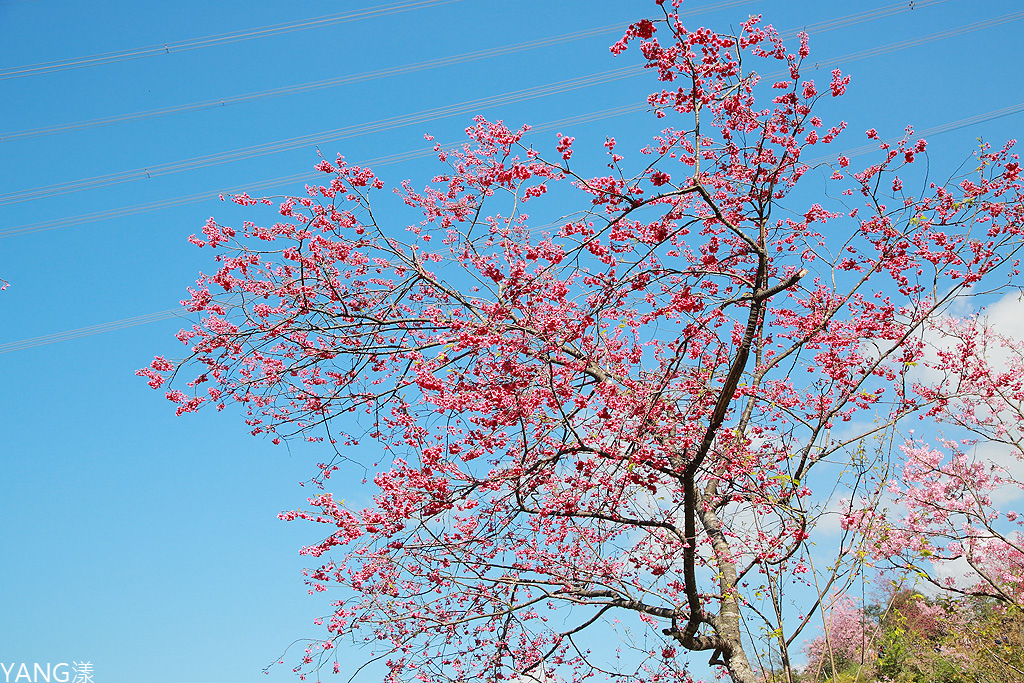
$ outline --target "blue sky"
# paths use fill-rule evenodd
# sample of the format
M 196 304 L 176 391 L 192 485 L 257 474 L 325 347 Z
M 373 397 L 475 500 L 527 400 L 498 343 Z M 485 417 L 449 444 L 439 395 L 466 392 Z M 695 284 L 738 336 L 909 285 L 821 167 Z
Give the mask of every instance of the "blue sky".
M 180 321 L 169 314 L 209 257 L 186 241 L 211 215 L 230 225 L 244 214 L 215 198 L 223 189 L 256 187 L 252 194 L 298 193 L 320 150 L 330 159 L 339 151 L 355 162 L 413 153 L 411 158 L 378 167 L 391 185 L 407 177 L 422 185 L 436 167 L 422 153 L 426 131 L 442 142 L 457 140 L 474 113 L 540 128 L 535 145 L 553 145 L 555 131 L 577 137 L 576 149 L 600 149 L 606 134 L 635 149 L 660 127 L 641 111 L 610 117 L 608 109 L 639 103 L 655 86 L 650 74 L 618 78 L 530 97 L 514 93 L 636 65 L 636 53 L 613 59 L 607 48 L 618 36 L 609 27 L 652 15 L 653 2 L 594 0 L 437 0 L 345 3 L 314 1 L 0 0 L 0 276 L 11 284 L 0 296 L 0 663 L 93 661 L 96 683 L 291 680 L 288 665 L 260 674 L 293 640 L 319 633 L 312 623 L 325 604 L 305 594 L 298 548 L 318 539 L 319 529 L 276 520 L 277 512 L 302 505 L 306 493 L 298 485 L 324 456 L 315 446 L 276 447 L 249 436 L 236 413 L 174 417 L 170 405 L 132 374 L 156 354 L 174 355 Z M 1016 0 L 919 0 L 914 3 L 783 0 L 688 1 L 687 26 L 734 27 L 755 12 L 785 32 L 810 27 L 812 62 L 853 73 L 849 94 L 822 115 L 851 124 L 836 150 L 863 146 L 869 126 L 890 138 L 912 123 L 918 131 L 953 128 L 928 137 L 933 172 L 949 174 L 981 137 L 996 143 L 1019 136 L 1024 118 L 1021 42 L 1024 6 Z M 488 57 L 469 54 L 578 33 L 590 35 Z M 331 79 L 348 82 L 270 96 L 270 91 Z M 888 16 L 858 22 L 855 14 L 887 8 Z M 342 480 L 338 495 L 367 495 Z M 544 124 L 598 113 L 594 121 Z M 128 121 L 91 125 L 114 116 Z M 219 35 L 206 46 L 194 40 Z

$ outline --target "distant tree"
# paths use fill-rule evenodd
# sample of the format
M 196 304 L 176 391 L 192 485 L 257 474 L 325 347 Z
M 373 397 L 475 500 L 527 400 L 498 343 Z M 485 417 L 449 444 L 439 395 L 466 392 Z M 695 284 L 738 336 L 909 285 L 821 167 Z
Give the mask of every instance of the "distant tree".
M 325 440 L 339 449 L 366 437 L 382 452 L 372 504 L 355 510 L 322 490 L 302 509 L 282 515 L 324 524 L 327 537 L 302 551 L 320 565 L 309 570 L 310 586 L 336 595 L 322 640 L 310 644 L 299 671 L 329 666 L 343 642 L 363 643 L 388 666 L 387 680 L 580 680 L 596 674 L 626 681 L 688 681 L 687 652 L 700 652 L 738 683 L 761 681 L 770 671 L 794 681 L 793 642 L 817 622 L 823 597 L 843 592 L 880 540 L 867 514 L 886 500 L 885 482 L 902 461 L 903 422 L 959 418 L 970 428 L 996 429 L 979 416 L 954 410 L 977 400 L 942 381 L 915 380 L 932 336 L 948 322 L 947 308 L 956 298 L 1006 289 L 1015 275 L 1024 215 L 1017 159 L 1008 148 L 976 151 L 968 174 L 910 192 L 907 185 L 927 145 L 911 136 L 880 146 L 880 160 L 855 173 L 842 155 L 828 171 L 837 199 L 804 200 L 809 152 L 834 141 L 846 124 L 826 125 L 812 110 L 822 98 L 841 97 L 850 79 L 835 70 L 825 85 L 802 77 L 808 38 L 792 54 L 758 16 L 743 23 L 738 36 L 684 28 L 673 7 L 657 2 L 663 17 L 632 24 L 611 50 L 617 55 L 635 43 L 661 86 L 648 99 L 659 132 L 631 159 L 608 137 L 607 168 L 588 173 L 572 164 L 574 138 L 560 135 L 553 157 L 526 145 L 520 131 L 478 118 L 461 149 L 435 148 L 444 167 L 424 190 L 406 181 L 397 192 L 423 218 L 405 228 L 381 223 L 372 198 L 385 183 L 369 169 L 321 160 L 324 182 L 279 205 L 280 219 L 235 229 L 210 220 L 194 243 L 216 250 L 217 272 L 201 276 L 185 305 L 201 319 L 177 336 L 190 349 L 182 360 L 157 359 L 141 372 L 155 389 L 174 379 L 166 395 L 181 413 L 234 403 L 244 406 L 253 434 Z M 525 209 L 559 216 L 550 229 L 532 227 Z M 953 356 L 932 361 L 938 371 L 961 372 Z M 323 485 L 338 465 L 326 462 L 317 481 Z M 897 552 L 921 551 L 908 536 Z M 783 73 L 765 84 L 756 69 Z M 239 205 L 262 203 L 240 194 Z M 607 646 L 613 630 L 621 648 Z
M 871 553 L 896 567 L 919 572 L 939 588 L 967 595 L 989 596 L 1007 605 L 1024 606 L 1024 540 L 1018 530 L 1024 519 L 1014 510 L 1000 510 L 995 501 L 1015 499 L 1024 487 L 1018 476 L 1024 453 L 1024 342 L 998 334 L 982 316 L 940 319 L 930 330 L 934 356 L 923 363 L 940 378 L 929 385 L 918 384 L 916 393 L 930 404 L 927 416 L 952 425 L 970 438 L 956 441 L 936 437 L 931 443 L 915 440 L 902 445 L 903 463 L 893 474 L 888 489 L 903 505 L 887 511 L 866 500 L 842 521 L 845 526 L 855 526 L 872 540 Z M 969 447 L 980 445 L 992 456 L 980 458 Z
M 827 614 L 823 629 L 823 635 L 808 643 L 804 650 L 808 660 L 804 669 L 812 680 L 830 680 L 838 673 L 847 670 L 859 670 L 875 659 L 874 652 L 878 638 L 879 627 L 877 622 L 871 619 L 849 597 L 841 597 L 826 609 Z
M 808 660 L 798 679 L 805 682 L 832 681 L 839 683 L 882 680 L 897 683 L 999 683 L 1020 678 L 1024 673 L 1024 624 L 1020 609 L 989 598 L 947 595 L 935 600 L 910 590 L 893 587 L 884 602 L 858 609 L 849 598 L 840 599 L 829 612 L 823 633 L 805 645 Z

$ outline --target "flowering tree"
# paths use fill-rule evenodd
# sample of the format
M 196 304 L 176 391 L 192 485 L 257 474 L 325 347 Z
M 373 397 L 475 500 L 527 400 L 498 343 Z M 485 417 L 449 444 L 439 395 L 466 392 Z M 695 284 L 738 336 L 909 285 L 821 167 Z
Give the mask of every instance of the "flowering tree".
M 822 635 L 808 643 L 805 647 L 808 661 L 805 668 L 817 681 L 822 673 L 834 673 L 844 668 L 863 666 L 877 640 L 875 624 L 869 622 L 864 612 L 854 604 L 853 600 L 847 597 L 840 597 L 831 605 L 826 607 L 827 614 Z
M 955 683 L 960 681 L 997 682 L 1018 679 L 1023 673 L 1024 648 L 1021 642 L 1021 612 L 1018 608 L 984 597 L 947 595 L 934 601 L 894 583 L 888 586 L 888 595 L 884 601 L 861 610 L 847 597 L 840 597 L 828 608 L 822 635 L 807 643 L 804 648 L 808 660 L 800 677 L 801 681 L 926 681 L 930 683 Z
M 931 329 L 933 353 L 923 362 L 938 378 L 928 386 L 918 384 L 918 393 L 931 404 L 928 414 L 965 432 L 968 438 L 957 441 L 938 438 L 934 444 L 911 440 L 901 447 L 905 458 L 886 488 L 904 504 L 890 511 L 865 502 L 842 520 L 843 526 L 854 526 L 872 540 L 871 553 L 898 568 L 915 571 L 942 589 L 963 594 L 991 597 L 1007 605 L 1024 606 L 1024 540 L 1018 530 L 1024 519 L 1016 509 L 1001 509 L 996 500 L 1009 505 L 1024 487 L 1019 470 L 1024 458 L 1024 341 L 1008 338 L 990 327 L 983 316 L 938 319 Z M 981 445 L 995 457 L 979 458 L 964 447 Z
M 435 148 L 444 168 L 424 190 L 405 181 L 397 193 L 423 215 L 403 232 L 377 220 L 374 195 L 385 183 L 369 169 L 321 160 L 324 183 L 280 204 L 278 222 L 235 229 L 210 220 L 194 243 L 216 250 L 217 272 L 201 277 L 185 303 L 201 320 L 177 335 L 190 351 L 178 362 L 159 358 L 140 372 L 184 413 L 209 405 L 242 404 L 254 434 L 324 440 L 338 448 L 367 437 L 384 453 L 371 505 L 353 510 L 322 489 L 304 509 L 283 514 L 324 524 L 326 538 L 302 551 L 320 564 L 308 572 L 313 589 L 337 592 L 322 641 L 310 645 L 300 670 L 327 665 L 344 639 L 366 642 L 387 662 L 389 680 L 548 680 L 605 675 L 644 681 L 688 681 L 685 652 L 700 652 L 737 682 L 753 682 L 769 669 L 789 672 L 792 643 L 815 617 L 822 597 L 843 590 L 857 570 L 861 538 L 853 503 L 845 507 L 846 530 L 810 554 L 821 522 L 836 513 L 835 492 L 857 501 L 879 500 L 898 425 L 909 416 L 937 417 L 948 396 L 944 385 L 913 387 L 913 367 L 926 353 L 924 337 L 956 296 L 1008 286 L 1024 215 L 1016 158 L 1008 149 L 978 151 L 971 175 L 909 195 L 902 183 L 926 145 L 908 134 L 894 145 L 880 143 L 879 161 L 855 174 L 841 155 L 826 174 L 843 188 L 835 205 L 795 200 L 810 149 L 833 142 L 845 124 L 826 125 L 812 110 L 820 99 L 842 96 L 849 79 L 836 70 L 823 88 L 800 75 L 809 40 L 789 53 L 772 28 L 750 18 L 737 37 L 683 27 L 674 9 L 658 1 L 663 17 L 632 24 L 611 52 L 636 44 L 662 86 L 647 99 L 661 131 L 631 160 L 608 138 L 607 167 L 594 176 L 571 164 L 574 138 L 560 135 L 553 157 L 526 145 L 520 131 L 478 118 L 460 149 Z M 546 231 L 530 226 L 528 215 L 572 204 Z M 323 464 L 317 482 L 324 487 L 337 464 Z M 757 75 L 778 68 L 784 73 L 774 84 Z M 786 596 L 796 589 L 803 607 L 793 610 Z M 272 203 L 239 195 L 238 204 Z M 623 647 L 606 647 L 613 630 Z

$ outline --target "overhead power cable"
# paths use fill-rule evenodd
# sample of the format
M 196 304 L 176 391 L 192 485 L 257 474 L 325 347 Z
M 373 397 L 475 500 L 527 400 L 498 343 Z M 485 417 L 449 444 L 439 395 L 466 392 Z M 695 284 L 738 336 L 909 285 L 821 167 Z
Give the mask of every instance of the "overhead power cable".
M 917 138 L 932 136 L 960 129 L 979 123 L 985 122 L 1024 112 L 1024 102 L 972 116 L 963 118 L 943 124 L 913 132 Z M 880 142 L 876 142 L 845 150 L 840 153 L 848 158 L 879 151 Z M 834 162 L 839 154 L 829 154 L 806 160 L 801 159 L 801 163 L 813 166 L 822 163 Z M 901 138 L 890 138 L 881 142 L 892 144 Z M 0 232 L 0 239 L 4 234 Z
M 39 346 L 147 324 L 177 317 L 185 317 L 186 310 L 181 307 L 71 330 L 0 344 L 0 354 L 23 350 Z M 920 136 L 937 135 L 978 123 L 1024 111 L 1024 102 L 1012 106 L 957 120 L 919 131 Z M 635 105 L 626 106 L 548 123 L 530 130 L 534 133 L 552 130 L 588 117 L 607 117 L 635 111 Z M 361 164 L 379 166 L 409 158 L 431 155 L 435 152 L 431 149 L 411 152 L 366 161 Z M 842 151 L 845 156 L 852 156 L 876 151 L 879 147 L 875 144 Z M 280 184 L 288 180 L 310 179 L 309 173 L 295 176 L 267 181 L 263 185 Z M 209 192 L 183 199 L 190 201 L 212 198 Z M 832 160 L 832 155 L 807 162 L 811 164 Z M 249 190 L 257 189 L 259 185 L 248 185 Z M 12 235 L 0 232 L 0 238 Z M 453 143 L 444 146 L 450 148 L 458 145 Z M 146 208 L 138 211 L 154 209 Z
M 926 7 L 946 2 L 950 0 L 927 0 L 915 2 L 909 2 L 904 1 L 850 15 L 839 17 L 833 19 L 805 25 L 800 31 L 807 32 L 813 40 L 815 34 L 859 23 L 910 11 L 920 10 Z M 799 31 L 791 31 L 795 33 Z
M 1024 11 L 1007 14 L 940 32 L 903 41 L 885 46 L 881 46 L 850 54 L 844 57 L 842 61 L 853 61 L 867 58 L 893 51 L 917 46 L 967 33 L 986 29 L 1024 19 Z
M 401 75 L 544 47 L 555 45 L 622 30 L 620 23 L 558 36 L 431 60 L 370 71 L 250 93 L 119 115 L 0 134 L 0 141 L 10 141 L 109 125 L 214 108 L 345 85 L 387 77 Z
M 106 117 L 9 132 L 0 134 L 0 141 L 10 141 L 93 128 L 227 106 L 394 76 L 407 74 L 567 43 L 623 30 L 621 24 L 613 24 L 536 40 L 403 65 L 244 94 Z M 911 10 L 907 2 L 898 2 L 887 6 L 805 26 L 803 30 L 815 34 L 868 21 Z M 755 0 L 730 0 L 704 6 L 686 13 L 692 15 L 759 1 Z M 923 0 L 914 6 L 918 9 L 950 1 L 946 0 Z
M 54 220 L 0 229 L 0 238 L 54 229 L 91 221 L 101 220 L 150 211 L 204 200 L 218 193 L 212 192 L 136 205 Z M 830 59 L 827 64 L 846 63 L 913 46 L 961 33 L 972 29 L 972 25 L 933 35 L 900 42 Z M 261 186 L 273 186 L 308 178 L 308 174 L 296 174 L 253 185 L 222 191 L 226 193 L 248 189 L 254 190 Z M 617 113 L 608 115 L 597 112 L 589 121 L 627 113 L 641 111 L 646 108 L 645 104 L 639 103 L 613 109 Z M 982 115 L 980 120 L 987 120 L 1017 113 L 1022 105 L 1013 105 L 1004 109 Z M 13 203 L 22 199 L 7 199 L 4 203 Z M 577 123 L 582 122 L 581 117 L 573 117 Z M 990 21 L 980 22 L 989 26 Z M 426 156 L 417 152 L 417 156 Z
M 185 315 L 186 311 L 182 306 L 176 308 L 137 316 L 56 333 L 19 341 L 0 344 L 0 354 L 23 350 L 38 346 L 71 340 L 121 329 L 143 325 L 162 320 Z
M 422 123 L 461 114 L 477 112 L 484 108 L 525 101 L 553 94 L 566 92 L 639 75 L 644 69 L 639 66 L 629 66 L 595 74 L 446 106 L 315 133 L 183 160 L 30 189 L 0 194 L 0 205 L 10 204 L 180 172 L 317 144 L 322 142 L 389 130 L 417 123 Z
M 164 200 L 139 204 L 42 222 L 0 229 L 0 239 L 56 229 L 143 213 L 215 199 L 219 195 L 229 195 L 291 185 L 301 182 L 314 182 L 319 177 L 308 171 L 263 181 L 250 183 Z M 931 136 L 1024 112 L 1023 102 L 915 132 L 919 136 Z M 641 111 L 642 105 L 631 104 L 567 118 L 533 127 L 530 133 L 538 133 Z M 360 161 L 359 165 L 375 168 L 434 155 L 434 149 L 426 148 Z M 846 150 L 842 154 L 852 157 L 877 151 L 878 147 L 876 143 Z M 834 161 L 834 155 L 825 155 L 804 161 L 810 165 Z M 458 146 L 461 142 L 442 146 L 448 148 Z
M 215 199 L 220 195 L 229 195 L 291 185 L 301 182 L 314 182 L 322 176 L 311 172 L 303 172 L 282 177 L 169 199 L 123 207 L 31 224 L 0 229 L 0 239 L 61 228 L 84 223 L 116 218 Z M 630 104 L 551 121 L 531 127 L 530 134 L 560 130 L 566 127 L 641 111 L 642 105 Z M 362 160 L 358 165 L 376 168 L 414 159 L 433 156 L 436 152 L 431 147 Z M 441 145 L 447 149 L 461 146 L 463 141 Z
M 215 199 L 220 195 L 230 195 L 295 184 L 301 182 L 315 182 L 320 176 L 309 171 L 286 176 L 173 198 L 112 209 L 42 222 L 0 229 L 0 239 L 56 229 L 143 213 Z M 532 127 L 530 134 L 560 130 L 570 126 L 642 111 L 643 105 L 631 104 L 565 118 Z M 919 136 L 931 136 L 1024 112 L 1024 102 L 972 116 L 915 132 Z M 432 147 L 362 160 L 358 165 L 376 168 L 415 159 L 433 156 L 435 152 Z M 841 152 L 849 158 L 877 151 L 879 146 L 874 143 Z M 804 161 L 810 165 L 834 161 L 834 155 L 826 155 Z M 448 149 L 461 145 L 462 141 L 441 146 Z
M 238 42 L 355 21 L 457 2 L 462 0 L 407 0 L 400 2 L 322 16 L 311 19 L 259 27 L 240 31 L 212 35 L 181 41 L 86 56 L 77 58 L 26 65 L 0 70 L 0 80 L 4 80 L 117 62 Z
M 552 94 L 565 92 L 639 75 L 644 69 L 639 66 L 631 66 L 503 94 L 353 126 L 338 128 L 253 146 L 156 165 L 62 183 L 0 194 L 0 205 L 10 204 L 191 170 L 316 144 L 371 133 L 377 133 L 409 125 L 477 111 L 482 108 L 524 101 Z M 869 49 L 831 60 L 849 62 L 931 42 L 973 31 L 985 29 L 1024 18 L 1024 12 L 1018 12 L 901 42 Z
M 42 222 L 0 229 L 0 239 L 63 228 L 85 223 L 111 219 L 215 199 L 220 195 L 230 195 L 295 184 L 301 182 L 315 182 L 320 176 L 309 171 L 286 176 L 173 198 L 112 209 Z M 531 127 L 530 134 L 560 130 L 570 126 L 642 111 L 642 105 L 630 104 L 557 120 Z M 936 135 L 989 121 L 1024 112 L 1024 102 L 979 114 L 915 132 L 919 137 Z M 431 147 L 363 160 L 358 165 L 376 168 L 414 159 L 433 156 L 435 152 Z M 846 150 L 841 153 L 851 158 L 878 150 L 878 144 L 874 143 Z M 825 155 L 804 161 L 811 166 L 835 160 L 834 155 Z M 461 145 L 462 141 L 443 145 L 447 150 Z

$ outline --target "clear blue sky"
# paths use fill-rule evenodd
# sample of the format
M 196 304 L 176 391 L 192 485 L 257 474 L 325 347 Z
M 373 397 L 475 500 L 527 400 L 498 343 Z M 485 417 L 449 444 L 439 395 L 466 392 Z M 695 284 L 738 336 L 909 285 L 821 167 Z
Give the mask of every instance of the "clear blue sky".
M 295 639 L 320 633 L 311 620 L 326 610 L 323 601 L 306 596 L 298 549 L 321 533 L 310 525 L 278 522 L 276 513 L 302 505 L 306 492 L 297 485 L 324 456 L 313 446 L 277 447 L 250 437 L 235 412 L 175 418 L 169 404 L 132 374 L 156 354 L 175 355 L 180 321 L 166 317 L 210 256 L 186 242 L 211 214 L 228 225 L 239 221 L 238 208 L 215 200 L 219 189 L 258 186 L 254 194 L 301 192 L 301 182 L 263 183 L 311 171 L 318 147 L 331 159 L 339 151 L 355 162 L 422 150 L 424 131 L 443 142 L 457 139 L 473 113 L 535 126 L 640 102 L 655 83 L 647 74 L 502 104 L 454 107 L 454 115 L 424 114 L 409 126 L 385 120 L 636 65 L 636 53 L 613 59 L 608 50 L 615 31 L 490 57 L 238 103 L 238 96 L 399 67 L 619 24 L 653 14 L 651 2 L 615 0 L 424 0 L 418 10 L 373 12 L 361 19 L 194 47 L 194 39 L 384 7 L 374 0 L 344 3 L 320 1 L 0 0 L 0 276 L 10 282 L 0 306 L 0 663 L 93 661 L 96 683 L 291 680 L 289 665 L 259 673 Z M 1018 0 L 918 0 L 916 9 L 854 24 L 852 14 L 894 5 L 890 1 L 689 0 L 687 25 L 729 29 L 756 12 L 785 32 L 811 25 L 812 61 L 854 74 L 849 93 L 828 116 L 848 119 L 851 131 L 837 148 L 863 146 L 869 126 L 889 138 L 911 123 L 921 132 L 1024 103 L 1020 36 L 1024 33 L 1024 5 Z M 1024 115 L 1017 112 L 928 137 L 934 173 L 949 173 L 980 137 L 998 143 L 1021 134 Z M 613 136 L 635 148 L 658 128 L 647 115 L 637 113 L 559 126 L 583 148 Z M 429 159 L 416 158 L 378 168 L 386 181 L 426 180 L 432 173 Z M 284 150 L 200 167 L 197 158 L 302 137 Z M 79 123 L 223 99 L 223 105 L 84 128 Z M 67 60 L 166 45 L 131 59 L 102 59 L 80 68 L 58 69 Z M 92 326 L 107 331 L 54 342 L 51 336 Z M 207 198 L 146 211 L 161 202 L 194 195 Z M 339 497 L 367 495 L 341 481 Z M 535 137 L 537 146 L 554 143 L 552 129 Z M 148 324 L 107 324 L 154 314 Z M 982 27 L 935 40 L 931 35 L 968 29 L 982 21 Z M 892 50 L 886 46 L 922 38 L 921 44 Z M 57 62 L 22 76 L 19 67 Z M 814 31 L 813 25 L 832 20 L 838 28 Z M 173 162 L 184 162 L 185 171 L 168 173 Z

